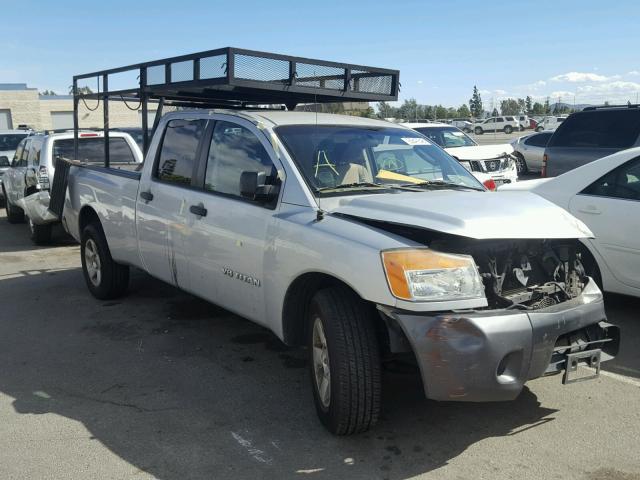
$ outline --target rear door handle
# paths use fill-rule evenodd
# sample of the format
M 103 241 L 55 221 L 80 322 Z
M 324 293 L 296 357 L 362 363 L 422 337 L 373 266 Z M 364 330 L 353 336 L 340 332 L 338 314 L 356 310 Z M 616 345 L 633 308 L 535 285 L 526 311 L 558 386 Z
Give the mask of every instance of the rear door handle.
M 140 197 L 147 202 L 148 202 L 152 201 L 154 197 L 152 193 L 149 191 L 144 191 L 139 193 Z
M 191 213 L 192 213 L 197 216 L 201 217 L 205 217 L 207 214 L 207 210 L 208 209 L 204 208 L 203 204 L 199 204 L 197 205 L 191 205 L 189 209 Z
M 587 205 L 586 207 L 578 209 L 579 211 L 583 213 L 590 214 L 598 215 L 602 213 L 603 212 L 594 205 Z

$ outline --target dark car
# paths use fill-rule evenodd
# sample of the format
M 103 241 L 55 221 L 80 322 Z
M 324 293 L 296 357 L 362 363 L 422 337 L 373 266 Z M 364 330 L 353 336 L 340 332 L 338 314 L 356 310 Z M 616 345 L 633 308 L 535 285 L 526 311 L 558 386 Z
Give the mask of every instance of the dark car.
M 542 176 L 556 176 L 593 161 L 625 149 L 640 145 L 640 105 L 625 105 L 621 106 L 587 107 L 582 111 L 570 115 L 555 131 L 546 147 L 543 162 Z

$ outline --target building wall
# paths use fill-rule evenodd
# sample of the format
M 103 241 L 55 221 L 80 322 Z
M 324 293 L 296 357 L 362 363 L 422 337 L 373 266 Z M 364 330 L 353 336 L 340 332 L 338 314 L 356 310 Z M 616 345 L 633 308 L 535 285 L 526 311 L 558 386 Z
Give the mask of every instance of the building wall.
M 61 98 L 51 97 L 40 97 L 36 89 L 25 89 L 23 90 L 0 90 L 0 110 L 6 109 L 10 110 L 13 128 L 17 128 L 21 124 L 25 124 L 36 130 L 45 130 L 52 129 L 52 121 L 51 112 L 73 112 L 73 99 L 65 96 Z M 130 110 L 122 101 L 109 101 L 109 108 L 110 127 L 141 127 L 141 115 L 138 110 L 138 102 L 128 102 L 129 106 L 136 110 Z M 103 116 L 102 101 L 95 111 L 89 110 L 96 107 L 97 100 L 86 100 L 86 107 L 81 100 L 79 107 L 79 127 L 84 128 L 103 128 Z M 150 104 L 150 111 L 154 108 Z

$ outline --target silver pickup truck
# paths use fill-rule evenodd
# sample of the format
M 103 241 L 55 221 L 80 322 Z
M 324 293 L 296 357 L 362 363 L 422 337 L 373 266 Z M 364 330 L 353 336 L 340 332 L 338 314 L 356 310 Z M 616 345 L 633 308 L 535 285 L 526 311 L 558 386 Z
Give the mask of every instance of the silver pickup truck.
M 336 435 L 365 431 L 377 421 L 381 406 L 381 360 L 392 355 L 412 354 L 419 367 L 426 397 L 445 401 L 500 401 L 516 399 L 527 380 L 547 374 L 564 372 L 565 382 L 575 380 L 579 364 L 585 363 L 595 371 L 618 352 L 619 329 L 607 323 L 600 290 L 584 271 L 578 239 L 593 235 L 583 223 L 543 198 L 525 192 L 509 195 L 489 192 L 457 161 L 416 131 L 382 121 L 337 115 L 261 110 L 211 111 L 167 113 L 160 121 L 140 173 L 87 165 L 70 167 L 62 220 L 67 231 L 81 243 L 81 259 L 88 290 L 100 300 L 125 294 L 131 266 L 267 327 L 288 345 L 307 346 L 316 409 L 323 424 Z

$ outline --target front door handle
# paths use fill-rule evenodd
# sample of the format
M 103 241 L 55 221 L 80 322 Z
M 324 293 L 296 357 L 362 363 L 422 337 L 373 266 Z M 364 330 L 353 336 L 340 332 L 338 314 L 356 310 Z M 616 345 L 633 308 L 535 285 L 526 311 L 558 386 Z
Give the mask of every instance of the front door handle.
M 578 210 L 583 213 L 590 214 L 598 215 L 602 213 L 603 212 L 594 205 L 587 205 L 586 207 L 582 208 Z
M 191 213 L 192 213 L 197 216 L 201 217 L 205 217 L 207 214 L 207 210 L 202 203 L 197 205 L 191 205 L 189 209 Z
M 139 193 L 140 197 L 147 202 L 148 202 L 152 201 L 154 197 L 152 193 L 149 191 L 144 191 Z

